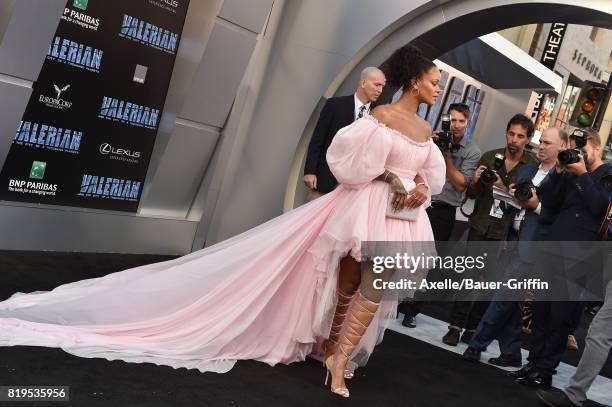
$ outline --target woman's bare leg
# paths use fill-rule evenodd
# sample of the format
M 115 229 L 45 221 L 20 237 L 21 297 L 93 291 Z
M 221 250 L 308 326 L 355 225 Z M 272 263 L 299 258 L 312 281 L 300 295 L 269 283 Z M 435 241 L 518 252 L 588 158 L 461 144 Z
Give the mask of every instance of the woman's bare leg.
M 393 270 L 386 270 L 382 273 L 373 273 L 371 263 L 359 264 L 360 282 L 359 291 L 353 305 L 350 310 L 349 314 L 346 318 L 346 327 L 339 339 L 338 344 L 329 365 L 332 371 L 332 391 L 341 395 L 347 397 L 349 393 L 344 382 L 344 377 L 339 373 L 345 371 L 350 356 L 359 343 L 375 315 L 384 294 L 384 290 L 374 288 L 374 280 L 379 278 L 384 281 L 389 281 L 393 276 Z M 362 265 L 364 268 L 363 273 L 361 269 Z
M 326 346 L 324 359 L 326 359 L 333 354 L 339 339 L 340 332 L 346 316 L 351 301 L 353 296 L 360 284 L 360 264 L 349 255 L 340 260 L 340 265 L 338 287 L 338 298 L 334 316 L 330 332 Z M 352 374 L 346 374 L 349 376 Z
M 347 256 L 340 261 L 339 282 L 339 290 L 348 295 L 353 295 L 359 286 L 361 279 L 361 264 L 348 254 Z

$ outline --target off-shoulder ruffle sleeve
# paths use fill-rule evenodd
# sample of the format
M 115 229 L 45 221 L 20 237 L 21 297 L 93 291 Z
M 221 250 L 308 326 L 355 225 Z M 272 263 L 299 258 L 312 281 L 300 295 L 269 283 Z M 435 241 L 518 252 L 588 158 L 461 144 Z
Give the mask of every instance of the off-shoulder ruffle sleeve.
M 326 155 L 329 168 L 338 181 L 348 188 L 360 188 L 380 175 L 385 171 L 385 164 L 393 142 L 387 133 L 373 121 L 362 118 L 341 129 L 334 137 Z
M 432 142 L 430 142 L 428 147 L 429 151 L 427 158 L 423 166 L 418 172 L 424 180 L 424 181 L 429 187 L 427 202 L 424 204 L 428 207 L 431 203 L 431 196 L 436 195 L 442 192 L 443 187 L 446 182 L 446 165 L 442 154 L 439 148 Z

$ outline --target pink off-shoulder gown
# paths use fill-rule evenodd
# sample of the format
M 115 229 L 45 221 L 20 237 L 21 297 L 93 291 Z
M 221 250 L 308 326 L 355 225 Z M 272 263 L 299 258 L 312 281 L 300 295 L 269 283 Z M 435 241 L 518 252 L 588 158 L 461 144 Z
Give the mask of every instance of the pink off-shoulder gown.
M 445 181 L 445 165 L 439 149 L 430 141 L 418 143 L 367 116 L 338 131 L 326 155 L 330 168 L 341 184 L 333 192 L 230 239 L 174 260 L 130 269 L 99 278 L 84 280 L 60 286 L 51 291 L 15 295 L 0 304 L 0 346 L 24 345 L 58 347 L 74 355 L 198 369 L 202 371 L 227 372 L 237 360 L 254 359 L 273 365 L 303 360 L 329 332 L 335 304 L 339 260 L 348 254 L 360 260 L 362 241 L 433 241 L 433 234 L 423 204 L 416 222 L 386 218 L 385 213 L 389 192 L 388 184 L 372 180 L 387 169 L 399 175 L 408 191 L 414 187 L 413 177 L 418 173 L 426 180 L 432 194 L 439 194 Z M 351 364 L 362 365 L 382 336 L 386 322 L 393 315 L 396 302 L 385 301 L 352 357 Z

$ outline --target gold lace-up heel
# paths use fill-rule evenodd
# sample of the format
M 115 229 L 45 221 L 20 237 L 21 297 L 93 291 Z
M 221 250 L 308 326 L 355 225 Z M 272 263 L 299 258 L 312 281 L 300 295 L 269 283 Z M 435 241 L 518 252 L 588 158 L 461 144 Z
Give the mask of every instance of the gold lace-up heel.
M 338 300 L 333 319 L 331 328 L 328 339 L 325 346 L 325 351 L 323 361 L 324 366 L 327 359 L 331 357 L 337 347 L 341 329 L 351 301 L 354 295 L 348 295 L 339 290 L 338 291 Z M 344 373 L 344 379 L 351 379 L 354 377 L 354 373 L 350 369 L 346 369 Z
M 349 391 L 344 384 L 335 388 L 333 384 L 334 380 L 333 370 L 337 363 L 347 363 L 352 353 L 365 333 L 373 318 L 380 304 L 368 300 L 359 293 L 350 311 L 348 318 L 346 328 L 340 337 L 338 343 L 338 349 L 341 354 L 335 354 L 326 359 L 325 365 L 327 369 L 326 380 L 325 385 L 331 372 L 332 378 L 331 391 L 343 397 L 349 397 Z M 337 358 L 344 358 L 338 362 Z

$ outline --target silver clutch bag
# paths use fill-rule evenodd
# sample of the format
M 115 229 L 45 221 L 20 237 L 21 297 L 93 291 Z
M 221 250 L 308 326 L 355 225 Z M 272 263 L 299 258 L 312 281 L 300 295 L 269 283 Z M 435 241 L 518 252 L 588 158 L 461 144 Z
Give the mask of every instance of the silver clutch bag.
M 417 219 L 418 213 L 418 207 L 413 209 L 409 209 L 405 208 L 399 211 L 394 211 L 392 205 L 392 201 L 393 193 L 390 193 L 387 205 L 386 212 L 386 217 L 391 218 L 404 220 L 413 221 Z

